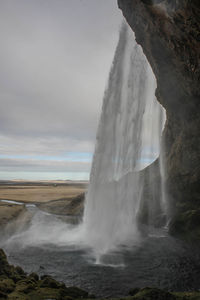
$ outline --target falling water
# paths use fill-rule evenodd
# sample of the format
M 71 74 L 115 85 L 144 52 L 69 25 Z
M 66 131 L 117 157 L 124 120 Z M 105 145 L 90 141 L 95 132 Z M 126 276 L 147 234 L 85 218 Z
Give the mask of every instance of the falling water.
M 97 134 L 96 147 L 92 167 L 89 189 L 87 195 L 83 224 L 86 237 L 89 244 L 100 255 L 112 250 L 118 245 L 126 243 L 130 240 L 138 238 L 137 215 L 143 195 L 143 188 L 144 180 L 141 180 L 141 176 L 140 171 L 158 157 L 160 150 L 160 143 L 161 135 L 165 120 L 165 114 L 164 110 L 155 98 L 156 81 L 154 75 L 140 46 L 136 43 L 133 33 L 127 25 L 123 24 L 120 34 L 119 40 L 110 74 L 107 88 L 104 97 L 102 112 Z M 162 203 L 161 196 L 159 202 Z
M 144 54 L 141 47 L 135 41 L 133 33 L 125 23 L 121 29 L 119 40 L 110 74 L 107 88 L 104 97 L 102 112 L 97 135 L 96 147 L 92 167 L 89 189 L 87 194 L 83 222 L 77 226 L 64 223 L 56 216 L 45 214 L 36 208 L 32 208 L 33 217 L 30 225 L 25 231 L 17 233 L 5 242 L 7 249 L 12 249 L 16 247 L 41 246 L 49 243 L 67 247 L 80 247 L 92 249 L 96 260 L 102 262 L 102 257 L 110 253 L 113 258 L 113 252 L 117 246 L 137 242 L 140 238 L 140 232 L 138 225 L 144 214 L 140 212 L 148 211 L 147 222 L 150 226 L 158 214 L 163 214 L 165 207 L 165 193 L 163 181 L 163 164 L 157 159 L 159 155 L 161 135 L 165 120 L 165 111 L 155 98 L 156 80 Z M 117 265 L 120 260 L 117 256 Z M 155 160 L 154 164 L 150 165 Z
M 165 120 L 165 112 L 155 98 L 156 81 L 151 69 L 142 51 L 141 47 L 136 44 L 133 34 L 127 26 L 123 25 L 120 33 L 120 37 L 110 74 L 108 85 L 105 95 L 97 137 L 96 149 L 93 162 L 89 190 L 87 196 L 83 223 L 77 226 L 63 221 L 60 216 L 44 212 L 35 206 L 29 206 L 28 210 L 32 217 L 26 229 L 4 239 L 0 238 L 0 244 L 6 251 L 12 264 L 20 264 L 28 273 L 36 272 L 40 275 L 49 274 L 58 280 L 62 280 L 68 286 L 79 286 L 100 298 L 125 296 L 133 284 L 138 287 L 151 286 L 173 291 L 198 290 L 200 269 L 199 249 L 179 241 L 169 236 L 162 230 L 155 231 L 164 234 L 165 238 L 161 238 L 150 231 L 141 239 L 141 219 L 148 224 L 147 229 L 155 224 L 155 219 L 166 211 L 163 160 L 159 159 L 161 135 Z M 121 269 L 106 267 L 111 266 L 115 267 L 124 265 Z M 127 245 L 132 247 L 127 252 Z M 102 265 L 93 265 L 94 262 Z

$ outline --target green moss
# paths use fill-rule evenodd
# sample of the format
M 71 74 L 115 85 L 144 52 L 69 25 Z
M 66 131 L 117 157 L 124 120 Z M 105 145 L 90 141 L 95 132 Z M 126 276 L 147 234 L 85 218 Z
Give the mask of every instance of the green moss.
M 12 294 L 8 295 L 8 298 L 6 299 L 13 300 L 31 300 L 31 298 L 29 296 L 19 292 L 13 292 Z M 39 298 L 37 299 L 39 300 Z
M 60 300 L 62 299 L 61 296 L 60 291 L 56 289 L 49 288 L 45 287 L 47 288 L 40 288 L 34 291 L 33 291 L 29 294 L 30 300 L 35 300 L 52 299 Z
M 31 273 L 29 276 L 30 279 L 37 281 L 39 280 L 39 276 L 35 273 Z
M 0 299 L 8 299 L 8 298 L 7 294 L 4 293 L 0 291 Z
M 39 281 L 39 286 L 43 288 L 43 287 L 47 287 L 57 289 L 61 287 L 61 284 L 54 279 L 50 276 L 44 275 L 43 277 L 42 275 L 40 282 Z
M 200 300 L 200 292 L 181 292 L 177 293 L 173 293 L 177 298 L 177 300 Z
M 65 291 L 66 295 L 71 297 L 74 298 L 82 298 L 82 299 L 84 298 L 85 299 L 89 297 L 88 292 L 85 291 L 76 287 L 69 287 L 65 289 Z
M 175 300 L 176 298 L 175 296 L 168 292 L 155 288 L 151 288 L 147 287 L 142 289 L 135 295 L 134 295 L 132 299 L 143 300 Z
M 1 280 L 0 281 L 0 291 L 4 293 L 11 293 L 15 288 L 15 284 L 13 280 L 11 279 L 3 279 Z
M 27 280 L 22 280 L 18 282 L 17 283 L 16 287 L 16 291 L 22 293 L 27 294 L 36 288 L 36 286 L 35 282 L 31 281 L 33 280 L 29 280 L 25 279 Z

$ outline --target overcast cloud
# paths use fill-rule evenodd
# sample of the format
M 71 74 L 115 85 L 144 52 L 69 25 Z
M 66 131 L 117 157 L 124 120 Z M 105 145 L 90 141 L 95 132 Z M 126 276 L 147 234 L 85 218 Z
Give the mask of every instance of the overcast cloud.
M 0 0 L 0 34 L 1 38 L 0 57 L 0 136 L 1 140 L 0 151 L 1 164 L 0 171 L 7 171 L 14 172 L 18 169 L 22 170 L 37 171 L 90 171 L 90 158 L 87 163 L 80 160 L 80 167 L 66 154 L 74 152 L 76 157 L 78 153 L 86 152 L 86 156 L 93 151 L 97 125 L 100 113 L 104 90 L 118 37 L 118 33 L 122 17 L 115 0 Z M 60 157 L 60 160 L 69 160 L 63 164 L 59 161 L 37 159 L 37 156 L 43 156 Z

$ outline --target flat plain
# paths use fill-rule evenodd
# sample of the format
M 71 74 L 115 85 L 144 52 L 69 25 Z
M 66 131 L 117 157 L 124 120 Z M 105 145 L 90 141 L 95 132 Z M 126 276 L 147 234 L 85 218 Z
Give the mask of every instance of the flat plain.
M 39 181 L 35 182 L 25 181 L 11 181 L 7 182 L 0 182 L 0 200 L 12 200 L 21 202 L 26 203 L 34 203 L 36 204 L 48 202 L 53 200 L 68 199 L 75 197 L 80 194 L 85 192 L 87 190 L 88 182 L 78 181 L 80 182 L 68 181 Z

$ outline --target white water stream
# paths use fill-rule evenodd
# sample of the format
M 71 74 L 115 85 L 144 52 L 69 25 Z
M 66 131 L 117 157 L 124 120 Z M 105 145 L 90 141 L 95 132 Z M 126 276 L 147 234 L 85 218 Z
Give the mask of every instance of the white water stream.
M 109 78 L 108 85 L 105 93 L 101 117 L 97 134 L 96 147 L 92 167 L 89 189 L 87 196 L 83 224 L 87 242 L 94 248 L 97 253 L 102 254 L 114 249 L 118 245 L 126 243 L 131 239 L 138 239 L 137 214 L 143 192 L 143 181 L 138 171 L 142 169 L 153 161 L 159 156 L 161 135 L 165 120 L 165 111 L 155 98 L 156 80 L 147 60 L 143 53 L 142 49 L 135 41 L 133 32 L 124 24 L 121 29 L 120 36 Z M 159 202 L 163 202 L 162 195 Z
M 30 209 L 34 215 L 28 229 L 13 236 L 6 242 L 7 247 L 12 248 L 17 244 L 21 247 L 32 246 L 41 246 L 48 243 L 63 246 L 88 247 L 92 249 L 97 262 L 101 262 L 101 256 L 117 249 L 117 247 L 134 241 L 138 243 L 140 236 L 137 223 L 137 215 L 145 199 L 144 183 L 149 181 L 152 193 L 160 196 L 151 197 L 146 201 L 152 218 L 158 207 L 163 213 L 165 209 L 164 203 L 165 193 L 162 181 L 163 171 L 162 164 L 158 163 L 161 182 L 160 187 L 161 191 L 157 193 L 158 187 L 151 182 L 155 172 L 148 172 L 147 179 L 140 171 L 150 164 L 159 156 L 161 135 L 165 120 L 165 111 L 155 98 L 156 81 L 153 73 L 141 48 L 135 41 L 133 33 L 125 23 L 121 28 L 119 40 L 114 59 L 111 69 L 107 88 L 104 96 L 103 105 L 97 136 L 96 147 L 92 167 L 89 189 L 87 194 L 83 222 L 77 226 L 67 224 L 56 216 L 46 215 L 35 208 Z

